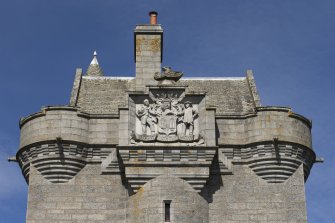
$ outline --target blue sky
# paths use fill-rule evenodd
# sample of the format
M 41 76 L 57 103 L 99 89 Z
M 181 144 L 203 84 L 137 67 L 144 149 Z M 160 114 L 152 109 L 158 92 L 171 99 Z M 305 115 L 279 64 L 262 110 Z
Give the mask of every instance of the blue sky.
M 245 69 L 253 69 L 257 86 L 263 105 L 291 106 L 294 111 L 313 120 L 313 146 L 318 156 L 324 157 L 326 162 L 322 164 L 315 164 L 306 185 L 308 219 L 310 223 L 335 222 L 334 132 L 335 94 L 334 88 L 335 74 L 335 1 L 331 0 L 316 1 L 312 0 L 218 0 L 207 1 L 187 0 L 154 0 L 121 1 L 101 0 L 13 0 L 1 2 L 0 10 L 0 73 L 1 77 L 0 86 L 1 121 L 0 132 L 0 223 L 17 222 L 24 222 L 27 198 L 27 186 L 16 163 L 7 163 L 6 158 L 15 154 L 19 144 L 19 133 L 18 122 L 19 118 L 40 110 L 41 106 L 68 104 L 76 67 L 81 67 L 86 70 L 94 50 L 98 50 L 100 63 L 106 75 L 115 76 L 134 76 L 135 67 L 133 55 L 133 32 L 135 24 L 148 23 L 147 13 L 151 10 L 157 10 L 159 14 L 159 21 L 164 27 L 164 57 L 163 64 L 184 72 L 186 76 L 245 76 Z

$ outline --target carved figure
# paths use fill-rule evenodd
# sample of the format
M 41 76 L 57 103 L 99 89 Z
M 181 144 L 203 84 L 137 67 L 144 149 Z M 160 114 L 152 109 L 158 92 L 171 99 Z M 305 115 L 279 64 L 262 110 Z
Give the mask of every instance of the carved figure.
M 186 101 L 184 104 L 180 102 L 185 98 L 185 92 L 171 91 L 165 91 L 153 92 L 149 91 L 149 96 L 154 103 L 150 104 L 148 99 L 144 100 L 142 105 L 139 106 L 136 111 L 136 115 L 138 118 L 136 131 L 131 134 L 131 143 L 144 142 L 164 142 L 169 143 L 176 142 L 191 143 L 196 142 L 201 143 L 202 139 L 199 138 L 199 134 L 194 132 L 199 129 L 198 124 L 195 120 L 198 115 L 197 107 L 193 106 L 192 102 Z M 150 129 L 150 134 L 148 130 L 148 129 Z
M 185 107 L 183 120 L 184 126 L 184 134 L 187 135 L 193 135 L 194 124 L 194 120 L 195 118 L 198 114 L 196 110 L 197 109 L 194 109 L 191 102 L 190 101 L 186 101 L 184 104 Z M 187 131 L 188 129 L 188 133 Z
M 155 119 L 151 116 L 155 114 L 153 110 L 150 107 L 149 100 L 147 99 L 145 99 L 143 103 L 144 103 L 136 112 L 136 114 L 139 118 L 141 122 L 142 128 L 142 134 L 145 135 L 146 135 L 147 131 L 147 126 L 149 126 L 152 135 L 153 134 L 155 133 L 155 127 L 154 125 Z

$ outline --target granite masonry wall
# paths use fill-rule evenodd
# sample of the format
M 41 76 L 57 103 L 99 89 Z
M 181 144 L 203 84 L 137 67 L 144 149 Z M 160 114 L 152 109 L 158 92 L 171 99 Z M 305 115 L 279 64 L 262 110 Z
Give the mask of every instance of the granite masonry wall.
M 48 182 L 32 165 L 29 183 L 29 187 L 27 215 L 27 223 L 80 223 L 84 222 L 91 223 L 120 223 L 126 221 L 126 211 L 128 196 L 128 192 L 122 184 L 122 180 L 120 175 L 101 175 L 101 165 L 97 164 L 91 164 L 85 166 L 76 177 L 66 183 L 57 184 Z
M 20 146 L 16 159 L 29 186 L 27 216 L 26 223 L 165 223 L 307 223 L 304 184 L 316 159 L 311 140 L 311 121 L 284 107 L 262 107 L 251 69 L 244 78 L 187 78 L 179 80 L 181 74 L 171 69 L 162 69 L 163 45 L 163 28 L 157 24 L 136 25 L 134 36 L 134 54 L 136 66 L 136 77 L 104 77 L 97 60 L 96 53 L 88 70 L 84 76 L 82 69 L 77 69 L 69 106 L 46 106 L 39 112 L 20 119 Z M 157 122 L 153 116 L 157 116 L 162 123 L 155 127 L 165 130 L 155 132 L 144 129 Z M 153 101 L 139 114 L 137 109 L 147 99 Z M 163 80 L 157 82 L 153 77 L 158 71 Z M 136 128 L 142 128 L 140 137 L 136 136 Z M 178 132 L 174 126 L 186 128 Z M 158 88 L 161 94 L 153 95 Z M 194 103 L 194 109 L 186 108 Z M 157 140 L 161 133 L 163 140 Z M 182 89 L 186 95 L 179 94 Z
M 137 25 L 135 29 L 135 52 L 136 74 L 136 90 L 141 91 L 145 90 L 145 85 L 155 84 L 155 80 L 153 78 L 153 74 L 161 71 L 162 51 L 162 40 L 163 42 L 162 33 L 163 31 L 160 25 Z
M 118 129 L 119 121 L 118 116 L 108 116 L 92 117 L 86 113 L 82 113 L 76 108 L 64 106 L 65 107 L 46 107 L 40 112 L 31 115 L 21 120 L 20 148 L 38 142 L 49 140 L 54 140 L 59 137 L 63 140 L 68 140 L 82 143 L 99 144 L 118 144 L 119 137 L 118 136 Z
M 207 192 L 206 196 L 212 201 L 209 205 L 209 222 L 214 223 L 287 223 L 307 223 L 306 212 L 303 168 L 301 165 L 298 169 L 286 182 L 278 184 L 271 184 L 258 177 L 248 166 L 238 165 L 234 165 L 234 175 L 212 176 L 208 183 Z
M 273 140 L 273 138 L 278 138 L 279 140 L 297 143 L 311 148 L 311 122 L 305 118 L 292 112 L 289 108 L 277 107 L 260 107 L 256 113 L 245 116 L 235 116 L 235 118 L 231 116 L 216 116 L 216 121 L 218 128 L 217 137 L 219 145 L 237 145 L 253 143 L 261 141 Z
M 120 116 L 112 115 L 92 115 L 85 113 L 74 107 L 46 107 L 41 111 L 21 120 L 21 148 L 16 156 L 29 185 L 27 223 L 126 222 L 164 222 L 164 202 L 169 201 L 171 206 L 170 214 L 171 222 L 223 222 L 232 223 L 255 222 L 306 222 L 304 183 L 315 160 L 315 154 L 311 148 L 310 121 L 294 113 L 288 108 L 260 107 L 256 113 L 244 116 L 231 116 L 215 115 L 215 109 L 207 109 L 204 125 L 215 126 L 216 130 L 210 137 L 218 140 L 211 146 L 181 148 L 165 146 L 156 148 L 143 145 L 127 145 L 128 140 L 129 114 L 127 109 L 120 109 Z M 124 140 L 123 146 L 118 147 L 119 139 Z M 140 171 L 132 173 L 133 168 Z
M 131 196 L 128 202 L 129 205 L 128 210 L 129 222 L 138 223 L 165 222 L 165 208 L 164 206 L 165 202 L 169 202 L 171 207 L 170 212 L 170 216 L 169 218 L 171 222 L 180 223 L 192 222 L 193 223 L 203 223 L 208 222 L 208 204 L 205 199 L 198 194 L 187 182 L 179 178 L 167 175 L 162 175 L 145 184 L 135 195 Z

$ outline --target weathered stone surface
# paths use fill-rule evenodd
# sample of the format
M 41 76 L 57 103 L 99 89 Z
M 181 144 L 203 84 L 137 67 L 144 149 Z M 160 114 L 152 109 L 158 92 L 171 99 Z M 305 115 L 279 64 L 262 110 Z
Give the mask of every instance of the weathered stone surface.
M 88 114 L 80 112 L 78 108 L 64 106 L 62 107 L 49 107 L 42 109 L 42 111 L 29 116 L 21 121 L 20 148 L 38 142 L 53 140 L 57 138 L 84 143 L 99 144 L 118 144 L 118 133 L 119 119 L 115 116 L 108 116 L 92 117 Z
M 234 174 L 220 177 L 213 177 L 208 183 L 207 191 L 205 191 L 203 196 L 207 196 L 210 201 L 209 208 L 209 222 L 213 223 L 232 222 L 237 222 L 241 223 L 254 222 L 264 223 L 273 222 L 307 222 L 306 216 L 305 199 L 303 175 L 303 168 L 300 166 L 294 174 L 283 184 L 270 184 L 260 178 L 250 169 L 246 166 L 234 165 Z
M 182 72 L 174 73 L 169 70 L 161 74 L 163 30 L 159 24 L 135 26 L 134 52 L 136 65 L 136 78 L 103 77 L 95 55 L 86 76 L 82 76 L 82 69 L 77 69 L 69 106 L 49 106 L 34 114 L 20 120 L 21 133 L 19 150 L 16 158 L 29 185 L 27 223 L 122 223 L 148 222 L 237 223 L 279 223 L 307 222 L 306 215 L 304 183 L 307 179 L 316 157 L 311 144 L 311 121 L 284 107 L 262 107 L 260 102 L 252 72 L 248 70 L 245 78 L 186 78 L 178 80 Z
M 127 94 L 124 92 L 134 90 L 134 79 L 112 79 L 108 77 L 89 77 L 83 76 L 80 90 L 77 101 L 77 106 L 82 108 L 82 110 L 91 114 L 118 114 L 118 107 L 127 107 Z
M 59 184 L 54 184 L 49 182 L 32 166 L 29 184 L 27 222 L 77 222 L 125 222 L 127 218 L 126 213 L 126 204 L 128 199 L 128 195 L 127 191 L 123 185 L 120 175 L 100 175 L 100 164 L 86 165 L 84 169 L 73 179 L 67 183 Z
M 141 91 L 145 90 L 146 85 L 154 84 L 156 82 L 153 78 L 155 73 L 160 72 L 161 68 L 163 39 L 162 35 L 163 31 L 160 25 L 137 25 L 135 29 L 135 51 L 136 73 L 136 91 Z
M 163 175 L 148 182 L 134 195 L 129 198 L 128 205 L 128 214 L 130 222 L 138 223 L 164 222 L 164 218 L 165 212 L 164 201 L 171 201 L 171 207 L 170 220 L 177 223 L 186 222 L 199 223 L 208 222 L 208 202 L 196 192 L 193 189 L 186 181 L 170 175 Z
M 83 72 L 82 74 L 82 70 L 83 69 L 79 68 L 77 69 L 76 70 L 75 79 L 73 85 L 72 91 L 71 93 L 70 104 L 71 106 L 75 106 L 77 105 L 77 101 L 79 92 L 80 85 L 81 85 L 82 76 Z
M 210 92 L 203 93 L 190 90 L 192 85 L 183 87 L 179 82 L 172 86 L 157 87 L 156 92 L 169 91 L 174 88 L 186 93 L 186 99 L 197 105 L 199 131 L 204 131 L 204 144 L 200 147 L 187 142 L 161 142 L 155 136 L 153 141 L 132 145 L 130 130 L 137 130 L 136 124 L 139 120 L 137 112 L 145 97 L 153 101 L 149 93 L 126 93 L 133 80 L 122 80 L 115 90 L 121 97 L 111 97 L 111 102 L 120 103 L 118 107 L 108 107 L 119 110 L 117 115 L 107 109 L 102 114 L 99 106 L 89 109 L 96 109 L 97 113 L 90 113 L 84 108 L 67 106 L 59 107 L 46 107 L 40 112 L 27 117 L 21 120 L 21 147 L 17 156 L 24 175 L 29 183 L 29 192 L 27 222 L 156 222 L 163 221 L 164 213 L 164 202 L 169 201 L 171 206 L 171 219 L 176 222 L 306 222 L 304 183 L 315 160 L 315 155 L 311 147 L 310 121 L 286 108 L 278 107 L 258 107 L 246 114 L 243 107 L 234 106 L 239 112 L 217 114 L 219 109 L 230 109 L 226 106 L 211 107 L 207 104 L 211 97 Z M 106 86 L 116 81 L 106 78 L 90 78 L 86 81 L 100 82 Z M 90 91 L 102 91 L 99 85 L 92 85 Z M 99 103 L 108 105 L 108 101 L 104 101 Z
M 304 145 L 311 148 L 311 125 L 310 121 L 298 115 L 292 113 L 289 108 L 275 107 L 261 107 L 256 113 L 250 116 L 238 117 L 220 116 L 215 118 L 218 128 L 218 144 L 247 144 L 262 141 L 272 141 L 274 137 L 284 141 L 293 142 Z
M 196 79 L 187 79 L 185 78 L 175 83 L 173 86 L 188 86 L 187 93 L 202 93 L 206 92 L 207 97 L 206 102 L 206 106 L 211 107 L 216 107 L 216 114 L 221 115 L 232 115 L 249 114 L 255 111 L 253 96 L 249 89 L 247 78 L 239 78 L 233 79 L 229 78 L 215 79 L 209 80 L 205 78 L 200 80 Z M 110 77 L 89 77 L 83 76 L 80 90 L 77 101 L 77 106 L 81 107 L 83 111 L 94 114 L 118 114 L 118 107 L 127 107 L 127 96 L 124 92 L 136 90 L 134 84 L 135 79 L 117 79 Z

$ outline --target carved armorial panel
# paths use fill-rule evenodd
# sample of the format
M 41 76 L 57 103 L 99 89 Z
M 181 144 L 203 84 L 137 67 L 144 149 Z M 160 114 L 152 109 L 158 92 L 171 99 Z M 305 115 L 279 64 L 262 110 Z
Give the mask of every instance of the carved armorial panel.
M 203 118 L 199 112 L 199 105 L 204 96 L 200 95 L 192 96 L 186 95 L 184 89 L 151 89 L 148 95 L 131 95 L 131 100 L 134 101 L 133 111 L 129 112 L 133 114 L 134 123 L 133 126 L 130 126 L 131 133 L 130 140 L 132 144 L 143 143 L 153 143 L 157 142 L 164 143 L 180 143 L 190 145 L 200 145 L 204 144 L 204 135 L 200 127 L 200 119 Z

